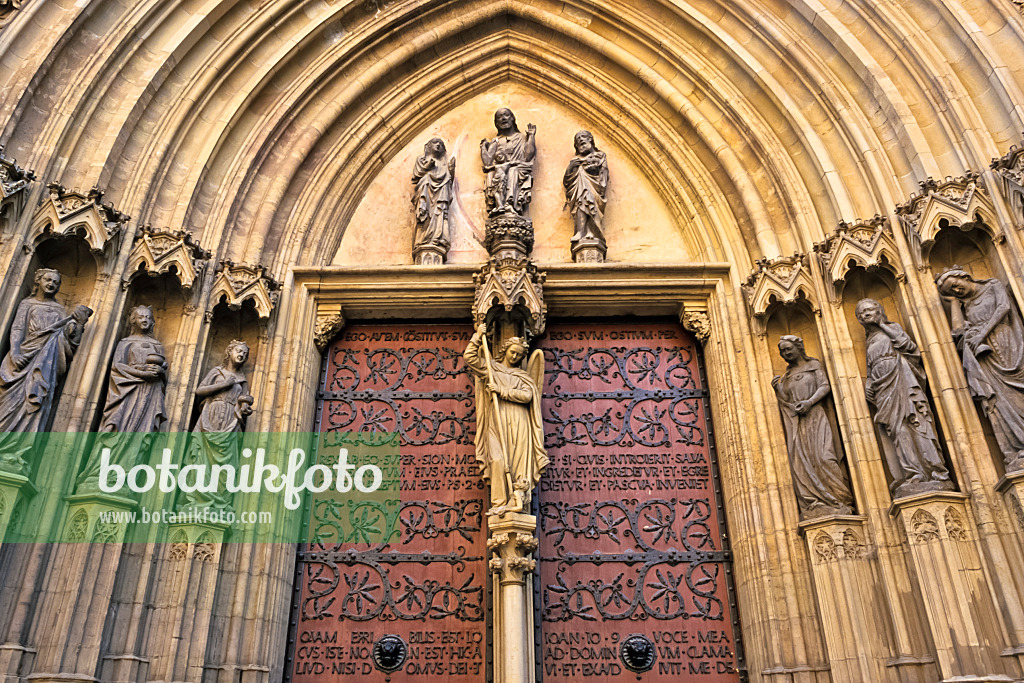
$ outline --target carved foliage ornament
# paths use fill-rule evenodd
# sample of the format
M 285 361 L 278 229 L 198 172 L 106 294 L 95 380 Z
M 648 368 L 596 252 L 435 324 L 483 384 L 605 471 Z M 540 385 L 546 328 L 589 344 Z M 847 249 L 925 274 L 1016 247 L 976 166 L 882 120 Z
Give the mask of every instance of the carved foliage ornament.
M 856 529 L 848 527 L 841 527 L 819 531 L 813 540 L 814 560 L 819 563 L 826 563 L 844 559 L 857 559 L 867 556 L 867 547 Z
M 173 269 L 182 287 L 190 290 L 205 267 L 205 262 L 211 255 L 192 240 L 190 232 L 154 229 L 145 225 L 138 232 L 129 258 L 123 283 L 125 287 L 141 273 L 153 276 L 169 272 Z
M 968 171 L 964 176 L 936 181 L 930 178 L 920 183 L 921 191 L 911 196 L 909 201 L 896 207 L 896 211 L 913 252 L 918 268 L 922 270 L 927 267 L 926 260 L 938 233 L 945 225 L 954 226 L 965 232 L 981 226 L 987 230 L 993 240 L 999 242 L 1003 240 L 1002 234 L 995 229 L 994 210 L 991 200 L 977 173 Z
M 1024 143 L 1011 147 L 1008 153 L 1002 157 L 992 160 L 991 166 L 1002 180 L 1005 195 L 1009 201 L 1013 210 L 1013 214 L 1018 228 L 1024 228 Z M 1024 14 L 1024 0 L 1013 0 L 1013 1 Z
M 230 261 L 222 261 L 217 272 L 211 295 L 209 315 L 212 315 L 212 309 L 223 300 L 231 310 L 238 310 L 246 300 L 252 299 L 260 319 L 269 318 L 278 301 L 280 284 L 268 274 L 265 267 L 261 265 L 236 264 Z
M 24 2 L 24 0 L 0 0 L 0 28 L 5 27 L 12 19 L 16 11 L 20 9 Z
M 493 556 L 488 565 L 493 572 L 499 574 L 502 582 L 509 582 L 522 583 L 526 573 L 533 572 L 536 566 L 536 562 L 531 556 L 539 544 L 538 539 L 527 533 L 512 532 L 508 533 L 495 533 L 486 543 Z
M 756 268 L 742 286 L 754 319 L 757 333 L 763 336 L 769 312 L 778 305 L 790 304 L 805 300 L 816 314 L 819 310 L 814 297 L 814 287 L 806 254 L 798 253 L 791 256 L 756 261 Z
M 42 201 L 33 221 L 27 244 L 30 248 L 50 235 L 59 237 L 82 236 L 94 253 L 102 253 L 109 243 L 116 249 L 117 242 L 131 217 L 102 202 L 103 192 L 95 188 L 85 194 L 72 190 L 68 190 L 54 182 L 47 186 L 49 193 Z
M 16 195 L 26 188 L 30 182 L 36 179 L 35 174 L 31 171 L 19 167 L 14 160 L 3 156 L 4 148 L 0 145 L 0 202 Z M 5 4 L 0 0 L 0 15 L 4 10 Z M 2 25 L 2 19 L 0 19 L 0 25 Z
M 870 271 L 879 268 L 887 269 L 899 278 L 903 278 L 901 259 L 889 225 L 885 217 L 877 215 L 871 219 L 851 223 L 841 222 L 829 238 L 815 246 L 832 302 L 838 305 L 842 300 L 842 291 L 846 277 L 853 266 L 860 266 Z

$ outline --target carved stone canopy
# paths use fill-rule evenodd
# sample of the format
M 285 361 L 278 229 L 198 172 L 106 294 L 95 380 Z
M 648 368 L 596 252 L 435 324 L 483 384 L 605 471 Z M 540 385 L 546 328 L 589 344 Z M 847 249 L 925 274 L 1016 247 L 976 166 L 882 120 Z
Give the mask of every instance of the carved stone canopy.
M 806 302 L 816 314 L 819 309 L 815 301 L 813 281 L 811 277 L 807 254 L 797 253 L 791 256 L 781 257 L 773 259 L 762 259 L 756 262 L 756 268 L 742 286 L 753 317 L 757 333 L 763 336 L 766 332 L 765 328 L 769 312 L 778 305 Z
M 1012 146 L 1005 156 L 992 160 L 991 167 L 998 175 L 1003 184 L 1004 193 L 1011 206 L 1014 219 L 1018 228 L 1024 228 L 1024 143 Z
M 930 178 L 920 183 L 921 192 L 912 195 L 909 201 L 895 208 L 913 252 L 918 268 L 922 270 L 927 267 L 926 260 L 938 233 L 946 226 L 957 227 L 965 232 L 980 227 L 986 230 L 996 242 L 1004 240 L 1001 232 L 996 228 L 995 213 L 991 200 L 977 173 L 968 171 L 964 176 L 936 181 Z
M 211 293 L 209 315 L 212 315 L 212 309 L 223 300 L 231 310 L 238 310 L 246 300 L 253 299 L 260 320 L 269 318 L 278 301 L 280 284 L 267 274 L 265 266 L 259 265 L 236 264 L 230 261 L 221 261 Z
M 841 303 L 845 278 L 853 266 L 860 266 L 870 271 L 879 268 L 887 269 L 899 278 L 903 276 L 903 270 L 898 250 L 886 217 L 877 215 L 873 218 L 852 223 L 841 222 L 828 238 L 815 246 L 832 302 L 836 304 Z
M 528 259 L 509 258 L 505 259 L 491 258 L 478 273 L 474 274 L 475 291 L 473 314 L 475 324 L 487 322 L 496 315 L 506 315 L 525 323 L 525 333 L 528 338 L 543 334 L 546 324 L 547 307 L 543 297 L 543 285 L 546 276 Z
M 103 192 L 95 187 L 86 194 L 73 190 L 69 190 L 56 183 L 47 184 L 48 194 L 42 201 L 36 213 L 28 239 L 28 246 L 33 247 L 49 235 L 61 237 L 82 236 L 94 253 L 102 253 L 109 244 L 115 246 L 131 217 L 116 210 L 110 205 L 102 203 Z
M 125 287 L 141 273 L 153 276 L 173 271 L 184 289 L 192 289 L 195 282 L 205 268 L 205 262 L 211 255 L 192 240 L 191 232 L 154 229 L 149 226 L 144 226 L 137 233 L 132 251 L 129 257 L 123 282 Z
M 32 171 L 23 169 L 17 165 L 15 161 L 4 156 L 4 148 L 0 145 L 0 201 L 4 201 L 24 190 L 36 177 Z

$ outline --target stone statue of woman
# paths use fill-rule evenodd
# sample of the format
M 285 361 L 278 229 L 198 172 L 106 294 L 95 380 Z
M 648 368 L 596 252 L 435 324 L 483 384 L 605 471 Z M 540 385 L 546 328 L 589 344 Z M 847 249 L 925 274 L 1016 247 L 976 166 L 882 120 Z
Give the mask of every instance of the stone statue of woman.
M 79 477 L 77 493 L 98 489 L 102 448 L 110 448 L 110 462 L 128 470 L 137 464 L 139 454 L 145 454 L 153 432 L 157 431 L 166 419 L 164 399 L 168 365 L 163 347 L 153 334 L 155 321 L 152 309 L 148 306 L 135 306 L 129 315 L 130 334 L 122 339 L 116 347 L 110 373 L 105 406 L 99 428 L 101 435 L 93 449 L 89 462 Z
M 485 191 L 485 202 L 490 214 L 495 215 L 509 213 L 525 217 L 528 206 L 532 199 L 533 163 L 536 153 L 536 126 L 528 123 L 526 136 L 519 131 L 514 114 L 507 107 L 495 111 L 494 121 L 498 133 L 492 141 L 481 140 L 480 147 L 483 169 L 486 174 Z
M 439 265 L 444 263 L 450 244 L 449 208 L 453 197 L 453 186 L 456 162 L 454 158 L 448 160 L 444 142 L 439 138 L 433 138 L 425 144 L 423 156 L 417 158 L 411 179 L 416 189 L 412 200 L 416 214 L 416 226 L 413 244 L 414 263 L 421 265 Z
M 1024 470 L 1024 326 L 1005 285 L 996 279 L 976 280 L 956 265 L 938 276 L 936 283 L 941 296 L 952 298 L 952 334 L 959 350 L 971 394 L 980 403 L 992 426 L 994 434 L 1004 458 L 1007 472 Z
M 250 394 L 247 380 L 242 370 L 249 357 L 249 347 L 244 341 L 234 340 L 227 345 L 223 363 L 210 371 L 196 389 L 196 396 L 202 400 L 200 416 L 192 433 L 192 441 L 187 457 L 187 464 L 205 466 L 208 474 L 214 465 L 230 465 L 238 469 L 240 434 L 244 431 L 246 419 L 252 412 L 253 398 Z M 193 507 L 208 507 L 216 509 L 229 509 L 231 505 L 231 492 L 227 491 L 222 480 L 215 492 L 196 491 L 184 493 L 188 504 Z
M 70 314 L 54 299 L 61 286 L 61 274 L 55 270 L 43 267 L 35 272 L 33 293 L 19 303 L 9 338 L 10 349 L 0 365 L 0 468 L 20 474 L 27 474 L 28 466 L 23 457 L 32 447 L 32 441 L 16 435 L 47 430 L 59 386 L 81 341 L 85 325 L 93 310 L 83 305 L 76 305 Z
M 609 175 L 606 154 L 597 148 L 592 134 L 588 131 L 582 130 L 575 135 L 574 144 L 576 155 L 569 163 L 563 178 L 566 200 L 565 207 L 569 208 L 574 220 L 574 233 L 571 242 L 574 258 L 582 249 L 597 250 L 602 258 L 606 251 L 606 243 L 602 228 Z
M 544 362 L 542 350 L 534 351 L 525 370 L 519 367 L 527 352 L 527 341 L 514 336 L 503 344 L 492 359 L 486 345 L 486 326 L 481 323 L 464 352 L 466 364 L 476 377 L 477 422 L 476 441 L 476 455 L 484 480 L 490 483 L 491 505 L 488 515 L 501 515 L 507 512 L 528 512 L 532 493 L 549 461 L 544 445 L 544 434 L 540 411 L 541 389 L 543 385 Z
M 786 372 L 774 378 L 772 384 L 776 392 L 785 430 L 791 468 L 801 519 L 811 519 L 828 515 L 851 513 L 853 500 L 847 473 L 841 459 L 836 432 L 827 412 L 826 403 L 831 390 L 825 370 L 818 360 L 807 356 L 802 338 L 785 334 L 778 343 L 780 354 L 788 365 Z
M 952 490 L 953 486 L 943 460 L 932 414 L 925 391 L 927 382 L 920 351 L 900 325 L 889 321 L 881 304 L 873 299 L 862 299 L 856 307 L 856 317 L 866 330 L 866 354 L 867 376 L 865 389 L 866 397 L 876 410 L 874 419 L 892 446 L 885 451 L 893 481 L 891 486 L 893 497 L 899 498 L 927 491 Z

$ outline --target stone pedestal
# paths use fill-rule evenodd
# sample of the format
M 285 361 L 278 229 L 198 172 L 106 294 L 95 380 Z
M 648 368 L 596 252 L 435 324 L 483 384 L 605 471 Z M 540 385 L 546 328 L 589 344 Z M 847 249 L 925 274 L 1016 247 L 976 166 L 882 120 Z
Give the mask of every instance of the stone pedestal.
M 148 681 L 199 683 L 203 678 L 203 671 L 214 601 L 217 577 L 227 526 L 216 524 L 174 524 L 169 526 L 167 540 L 160 549 L 160 563 L 154 577 L 155 592 L 153 615 L 146 628 L 144 651 L 150 661 Z
M 490 518 L 488 548 L 491 553 L 489 566 L 493 574 L 493 640 L 494 680 L 504 683 L 529 683 L 534 680 L 533 619 L 532 586 L 529 577 L 537 565 L 531 554 L 539 546 L 536 536 L 537 520 L 535 516 L 518 513 L 508 513 L 502 516 Z
M 35 488 L 26 476 L 0 470 L 0 545 L 7 537 L 7 530 L 12 526 L 12 521 L 17 522 L 14 514 L 20 502 L 33 496 L 36 492 Z
M 864 517 L 847 515 L 835 515 L 804 522 L 799 526 L 808 548 L 816 596 L 819 607 L 832 674 L 834 681 L 880 681 L 897 680 L 896 674 L 887 665 L 891 651 L 887 616 L 873 565 L 875 554 L 867 536 Z
M 413 250 L 414 263 L 417 265 L 431 266 L 438 265 L 443 265 L 448 251 L 440 246 L 426 245 Z
M 939 672 L 943 681 L 997 682 L 1015 680 L 1012 661 L 1001 657 L 1003 638 L 998 621 L 998 606 L 994 603 L 977 543 L 977 531 L 966 503 L 967 495 L 951 492 L 931 492 L 895 500 L 890 511 L 903 526 L 909 543 L 911 561 L 924 602 L 929 628 L 934 644 Z
M 102 494 L 68 496 L 60 534 L 61 541 L 50 554 L 33 627 L 34 632 L 29 642 L 35 643 L 38 652 L 29 680 L 44 682 L 94 680 L 96 665 L 100 655 L 103 628 L 109 609 L 127 526 L 126 521 L 115 516 L 134 513 L 138 505 L 132 499 Z
M 583 241 L 572 244 L 571 249 L 574 262 L 581 263 L 601 263 L 605 262 L 607 249 L 603 242 L 596 241 Z

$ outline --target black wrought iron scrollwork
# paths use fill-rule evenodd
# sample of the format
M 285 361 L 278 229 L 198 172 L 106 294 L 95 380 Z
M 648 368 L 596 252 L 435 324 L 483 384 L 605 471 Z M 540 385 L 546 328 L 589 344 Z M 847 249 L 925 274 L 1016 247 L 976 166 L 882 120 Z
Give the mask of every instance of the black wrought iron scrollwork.
M 703 393 L 694 378 L 694 356 L 689 347 L 639 347 L 633 348 L 611 347 L 580 349 L 544 349 L 547 365 L 544 418 L 547 448 L 558 448 L 568 444 L 630 447 L 634 446 L 663 447 L 679 444 L 703 446 L 704 436 L 700 421 L 699 404 Z M 589 381 L 591 387 L 611 389 L 607 391 L 568 391 L 562 384 L 563 378 L 574 382 Z

